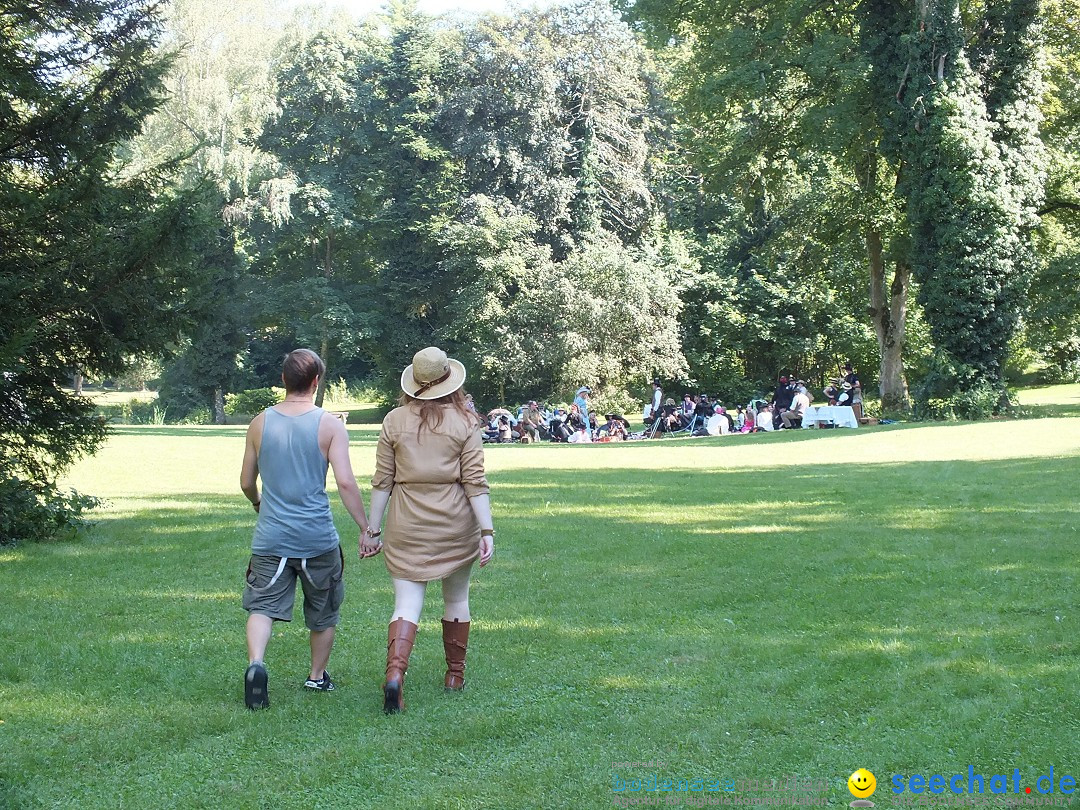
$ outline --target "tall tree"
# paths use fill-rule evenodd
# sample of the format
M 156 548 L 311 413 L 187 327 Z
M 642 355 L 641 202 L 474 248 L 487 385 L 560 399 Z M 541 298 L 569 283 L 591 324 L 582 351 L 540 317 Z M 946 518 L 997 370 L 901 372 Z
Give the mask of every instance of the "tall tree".
M 962 391 L 981 386 L 1003 391 L 1006 351 L 1021 315 L 1023 300 L 1034 266 L 1033 232 L 1043 192 L 1044 157 L 1039 134 L 1041 81 L 1038 0 L 1011 0 L 988 7 L 980 19 L 980 29 L 970 47 L 958 0 L 929 0 L 919 4 L 910 37 L 906 71 L 897 96 L 909 119 L 900 144 L 905 167 L 901 184 L 913 236 L 916 277 L 935 345 L 957 364 L 954 387 Z
M 168 61 L 155 50 L 161 4 L 131 0 L 100 0 L 77 3 L 0 3 L 0 117 L 6 123 L 0 135 L 0 299 L 11 302 L 0 325 L 0 473 L 4 498 L 24 505 L 13 510 L 41 514 L 41 504 L 57 501 L 56 479 L 74 459 L 99 447 L 106 431 L 88 403 L 61 388 L 74 368 L 106 376 L 122 373 L 126 356 L 157 351 L 177 335 L 186 318 L 184 291 L 199 275 L 198 250 L 208 222 L 205 188 L 174 188 L 168 167 L 127 174 L 115 158 L 118 143 L 133 136 L 158 104 Z
M 369 286 L 374 276 L 371 225 L 379 209 L 381 181 L 365 157 L 376 134 L 371 106 L 380 104 L 367 77 L 382 66 L 385 48 L 368 30 L 321 32 L 286 52 L 278 72 L 278 111 L 266 123 L 258 142 L 275 159 L 279 178 L 263 186 L 250 230 L 260 251 L 255 271 L 269 288 L 260 297 L 259 326 L 273 330 L 282 329 L 318 351 L 330 368 L 355 356 L 371 337 Z M 326 380 L 321 380 L 316 402 L 323 403 Z
M 901 405 L 906 398 L 901 354 L 907 314 L 907 292 L 913 272 L 920 281 L 921 298 L 937 342 L 972 371 L 952 381 L 961 388 L 978 378 L 999 386 L 1005 346 L 1017 319 L 1024 267 L 1031 267 L 1031 230 L 1039 197 L 1041 162 L 1036 101 L 1040 84 L 1038 13 L 1035 3 L 969 4 L 965 7 L 926 0 L 868 0 L 827 5 L 798 0 L 748 6 L 725 2 L 685 7 L 642 0 L 627 10 L 663 37 L 689 43 L 690 55 L 676 85 L 686 114 L 698 124 L 695 150 L 706 177 L 717 178 L 722 192 L 751 199 L 761 195 L 770 209 L 805 177 L 824 182 L 839 170 L 857 192 L 851 205 L 820 208 L 817 227 L 863 241 L 870 277 L 870 309 L 880 346 L 882 399 Z M 894 268 L 891 284 L 885 275 L 890 262 Z M 1006 244 L 986 244 L 996 236 Z
M 140 135 L 123 148 L 135 168 L 175 159 L 188 183 L 205 178 L 217 188 L 224 217 L 219 220 L 216 243 L 207 255 L 207 277 L 200 289 L 192 291 L 193 327 L 183 344 L 181 355 L 169 362 L 160 392 L 161 399 L 181 417 L 192 404 L 184 392 L 198 391 L 197 407 L 210 410 L 216 423 L 225 423 L 224 396 L 240 379 L 239 360 L 250 336 L 253 314 L 251 286 L 247 271 L 250 259 L 243 247 L 239 226 L 247 217 L 244 203 L 251 196 L 251 186 L 269 175 L 268 158 L 251 141 L 276 105 L 270 61 L 287 29 L 280 23 L 286 6 L 279 0 L 239 0 L 225 5 L 211 0 L 171 0 L 164 17 L 161 48 L 177 54 L 165 79 L 167 98 L 145 124 Z
M 1076 81 L 1080 73 L 1080 2 L 1076 0 L 1045 0 L 1045 45 L 1047 87 L 1042 104 L 1046 116 L 1042 127 L 1043 141 L 1048 154 L 1046 198 L 1040 212 L 1040 226 L 1037 243 L 1041 263 L 1033 275 L 1028 298 L 1031 306 L 1026 319 L 1025 339 L 1027 344 L 1046 365 L 1049 379 L 1055 381 L 1080 381 L 1080 255 L 1080 82 Z

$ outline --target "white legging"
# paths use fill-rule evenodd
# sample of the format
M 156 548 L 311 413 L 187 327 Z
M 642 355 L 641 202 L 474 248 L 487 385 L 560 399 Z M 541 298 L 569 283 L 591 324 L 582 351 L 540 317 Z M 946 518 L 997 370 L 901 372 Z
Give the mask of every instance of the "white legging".
M 441 580 L 444 603 L 444 619 L 468 622 L 470 618 L 468 599 L 472 562 L 456 570 Z M 402 617 L 413 624 L 418 624 L 424 601 L 427 583 L 392 578 L 395 594 L 395 604 L 392 621 Z

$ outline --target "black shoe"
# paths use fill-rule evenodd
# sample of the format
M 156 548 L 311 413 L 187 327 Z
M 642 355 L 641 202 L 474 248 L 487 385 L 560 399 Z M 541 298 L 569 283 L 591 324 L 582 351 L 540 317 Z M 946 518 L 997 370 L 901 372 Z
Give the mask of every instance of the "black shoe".
M 255 662 L 248 667 L 245 674 L 245 705 L 252 710 L 265 708 L 269 707 L 268 686 L 268 677 L 266 667 L 260 662 Z
M 309 678 L 304 682 L 304 688 L 315 691 L 334 691 L 335 685 L 328 672 L 324 670 L 322 677 L 317 680 Z

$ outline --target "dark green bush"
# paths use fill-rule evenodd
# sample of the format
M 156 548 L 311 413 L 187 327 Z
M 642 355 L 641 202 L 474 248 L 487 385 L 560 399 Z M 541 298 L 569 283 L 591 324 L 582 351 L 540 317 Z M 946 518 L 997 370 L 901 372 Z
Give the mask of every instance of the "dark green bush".
M 1002 413 L 1011 407 L 1004 389 L 988 380 L 971 367 L 957 361 L 940 350 L 931 357 L 926 375 L 913 390 L 913 418 L 917 420 L 970 420 L 985 419 Z
M 8 475 L 0 478 L 0 545 L 13 545 L 19 542 L 69 538 L 88 523 L 82 516 L 84 511 L 100 505 L 100 501 L 93 497 L 81 495 L 73 491 L 65 494 L 51 484 L 24 481 L 16 477 Z
M 242 414 L 255 415 L 281 401 L 281 396 L 273 388 L 263 388 L 259 389 L 252 389 L 232 394 L 227 394 L 225 398 L 225 412 L 230 415 Z

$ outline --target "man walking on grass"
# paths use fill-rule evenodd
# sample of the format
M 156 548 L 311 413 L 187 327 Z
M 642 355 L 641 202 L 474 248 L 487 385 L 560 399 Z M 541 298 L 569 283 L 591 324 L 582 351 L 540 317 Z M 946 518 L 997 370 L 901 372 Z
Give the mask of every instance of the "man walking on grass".
M 274 621 L 291 621 L 297 578 L 302 585 L 304 618 L 310 632 L 311 670 L 304 687 L 316 691 L 332 691 L 335 687 L 327 669 L 344 592 L 344 560 L 325 487 L 328 466 L 332 466 L 342 502 L 359 528 L 358 544 L 368 524 L 361 494 L 352 470 L 348 452 L 349 437 L 343 422 L 312 403 L 325 367 L 318 355 L 307 349 L 298 349 L 285 356 L 282 378 L 287 392 L 284 401 L 260 413 L 249 425 L 241 474 L 241 489 L 258 513 L 242 604 L 249 613 L 246 630 L 249 665 L 245 675 L 245 703 L 250 710 L 269 706 L 267 671 L 263 661 Z

